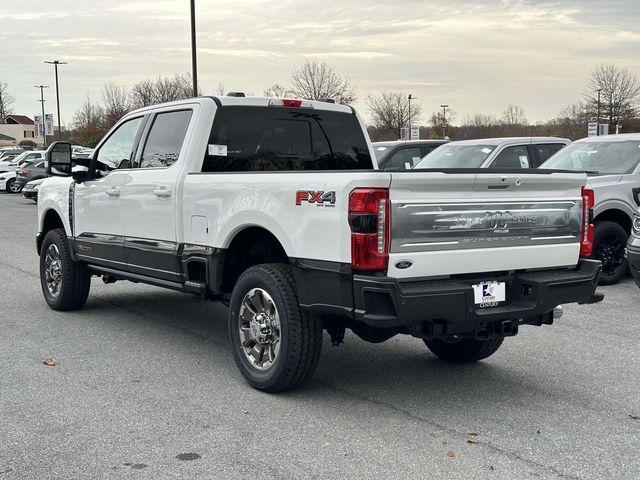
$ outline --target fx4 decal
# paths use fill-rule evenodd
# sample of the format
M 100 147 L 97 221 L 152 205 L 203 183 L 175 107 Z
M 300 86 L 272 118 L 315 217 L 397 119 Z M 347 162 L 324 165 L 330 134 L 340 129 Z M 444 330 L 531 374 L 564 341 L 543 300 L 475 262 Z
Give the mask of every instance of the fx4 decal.
M 327 192 L 323 191 L 316 191 L 300 190 L 296 192 L 296 205 L 302 205 L 302 203 L 316 204 L 319 207 L 335 207 L 336 199 L 336 191 L 330 191 Z

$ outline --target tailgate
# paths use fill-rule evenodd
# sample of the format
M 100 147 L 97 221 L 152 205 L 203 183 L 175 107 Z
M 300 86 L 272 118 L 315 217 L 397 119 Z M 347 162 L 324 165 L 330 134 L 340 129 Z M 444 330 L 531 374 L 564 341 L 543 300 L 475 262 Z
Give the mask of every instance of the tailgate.
M 503 173 L 487 170 L 462 173 L 458 170 L 454 173 L 438 171 L 415 171 L 392 173 L 390 192 L 391 206 L 391 239 L 388 275 L 392 277 L 416 277 L 568 266 L 575 266 L 579 257 L 582 214 L 581 188 L 586 182 L 586 174 L 558 172 L 554 173 L 525 169 L 520 173 Z

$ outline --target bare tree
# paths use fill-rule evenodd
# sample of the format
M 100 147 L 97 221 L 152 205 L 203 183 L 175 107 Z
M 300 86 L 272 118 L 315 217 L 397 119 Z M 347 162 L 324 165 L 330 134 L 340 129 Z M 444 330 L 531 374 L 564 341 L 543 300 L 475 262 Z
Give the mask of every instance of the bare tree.
M 13 112 L 12 106 L 15 100 L 13 96 L 9 94 L 8 89 L 8 84 L 0 80 L 0 123 L 5 123 L 5 117 L 12 114 Z
M 517 105 L 509 104 L 504 110 L 502 118 L 503 122 L 507 125 L 525 125 L 528 123 L 523 108 Z
M 331 66 L 326 63 L 313 60 L 307 60 L 299 67 L 292 71 L 290 92 L 297 97 L 311 100 L 332 99 L 339 103 L 346 104 L 353 103 L 356 99 L 355 90 L 348 79 L 337 74 Z
M 193 92 L 191 74 L 176 74 L 172 77 L 158 77 L 154 80 L 144 80 L 134 85 L 131 89 L 131 98 L 133 105 L 137 108 L 161 103 L 190 98 L 193 96 Z
M 278 97 L 280 98 L 289 96 L 289 90 L 285 87 L 281 85 L 276 83 L 271 86 L 264 91 L 264 97 Z
M 87 128 L 101 128 L 102 126 L 104 111 L 100 105 L 92 102 L 88 95 L 85 101 L 80 108 L 74 115 L 73 124 L 74 128 L 80 129 Z
M 624 120 L 633 118 L 639 113 L 640 105 L 640 80 L 637 74 L 629 70 L 613 65 L 601 65 L 593 71 L 587 85 L 587 88 L 583 95 L 584 103 L 591 118 L 596 119 L 598 107 L 598 90 L 600 90 L 600 101 L 602 118 L 606 119 L 609 124 L 616 124 Z
M 137 83 L 132 87 L 130 91 L 131 101 L 134 107 L 137 108 L 153 105 L 155 103 L 154 92 L 154 85 L 153 81 L 149 80 L 144 80 Z
M 440 135 L 442 131 L 446 134 L 450 131 L 451 125 L 453 121 L 456 116 L 456 112 L 449 108 L 445 111 L 439 111 L 433 112 L 430 119 L 430 123 L 432 124 L 437 135 Z
M 384 130 L 398 138 L 401 128 L 409 126 L 409 104 L 408 95 L 403 92 L 383 92 L 377 96 L 369 95 L 366 100 L 367 105 L 371 113 L 374 126 L 378 129 Z M 420 105 L 415 103 L 411 105 L 411 120 L 414 121 L 418 119 L 422 112 Z
M 127 91 L 123 88 L 111 82 L 104 83 L 102 95 L 104 107 L 104 111 L 103 118 L 104 126 L 107 130 L 112 126 L 122 117 L 131 110 L 130 102 Z
M 225 87 L 223 82 L 221 81 L 219 81 L 216 90 L 216 94 L 221 96 L 225 95 Z

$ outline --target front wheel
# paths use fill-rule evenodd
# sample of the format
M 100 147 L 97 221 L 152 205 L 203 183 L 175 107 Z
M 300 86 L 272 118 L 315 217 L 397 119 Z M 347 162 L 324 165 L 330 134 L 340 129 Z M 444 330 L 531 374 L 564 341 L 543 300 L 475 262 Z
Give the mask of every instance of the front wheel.
M 624 254 L 628 238 L 628 234 L 622 226 L 617 223 L 610 221 L 601 221 L 596 224 L 594 235 L 593 258 L 602 262 L 602 272 L 600 278 L 599 283 L 605 285 L 611 285 L 620 281 L 627 272 L 628 264 Z
M 47 303 L 53 310 L 66 311 L 79 309 L 86 303 L 90 288 L 91 274 L 85 265 L 73 260 L 65 232 L 61 229 L 53 229 L 48 232 L 43 241 L 40 253 L 40 277 L 43 294 Z
M 424 342 L 431 352 L 439 358 L 444 361 L 452 363 L 469 363 L 478 361 L 488 357 L 495 353 L 503 343 L 505 337 L 499 336 L 485 340 L 465 339 L 446 341 L 440 339 L 428 340 L 424 340 Z
M 11 178 L 11 179 L 7 180 L 6 187 L 6 191 L 9 193 L 14 193 L 14 194 L 18 193 L 23 189 L 16 183 L 15 179 Z
M 250 385 L 259 390 L 273 393 L 292 389 L 304 383 L 314 372 L 319 360 L 322 340 L 322 329 L 320 321 L 300 308 L 298 303 L 294 277 L 289 266 L 282 264 L 264 264 L 249 268 L 239 278 L 232 293 L 229 311 L 229 335 L 233 357 L 238 367 Z

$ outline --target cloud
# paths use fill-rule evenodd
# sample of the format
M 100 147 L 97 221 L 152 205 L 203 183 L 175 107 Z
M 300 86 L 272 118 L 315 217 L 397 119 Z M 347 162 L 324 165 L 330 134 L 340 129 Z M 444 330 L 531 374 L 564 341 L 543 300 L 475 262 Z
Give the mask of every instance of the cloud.
M 197 15 L 199 71 L 204 92 L 213 91 L 221 80 L 229 89 L 261 92 L 272 83 L 286 83 L 292 68 L 309 57 L 326 61 L 352 80 L 361 100 L 384 89 L 412 91 L 426 115 L 443 102 L 450 103 L 461 117 L 475 112 L 500 113 L 508 102 L 522 104 L 531 120 L 540 120 L 554 115 L 581 92 L 590 70 L 598 64 L 615 62 L 640 73 L 640 58 L 637 54 L 640 41 L 640 16 L 636 0 L 472 0 L 341 0 L 238 0 L 231 2 L 197 2 Z M 98 99 L 105 80 L 129 85 L 144 78 L 190 71 L 189 3 L 182 0 L 127 1 L 104 0 L 98 4 L 77 0 L 63 0 L 35 5 L 16 0 L 4 1 L 0 19 L 4 21 L 0 41 L 6 45 L 18 36 L 27 39 L 27 50 L 8 48 L 3 54 L 0 76 L 16 98 L 15 110 L 29 114 L 38 108 L 29 85 L 53 82 L 51 68 L 42 62 L 54 58 L 70 61 L 61 70 L 63 118 L 68 122 L 87 94 Z

